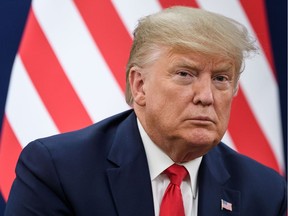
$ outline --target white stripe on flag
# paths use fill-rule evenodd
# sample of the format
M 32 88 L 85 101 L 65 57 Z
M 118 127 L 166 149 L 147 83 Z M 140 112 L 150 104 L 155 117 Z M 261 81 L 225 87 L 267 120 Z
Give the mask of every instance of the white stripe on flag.
M 231 148 L 237 151 L 237 148 L 236 148 L 234 143 L 229 133 L 229 131 L 226 131 L 225 135 L 224 133 L 224 136 L 221 141 L 227 145 Z
M 7 100 L 6 103 L 6 115 L 17 138 L 21 144 L 22 148 L 26 145 L 31 141 L 37 138 L 51 135 L 59 133 L 53 121 L 47 111 L 31 81 L 27 74 L 27 73 L 19 56 L 17 55 L 15 59 L 11 76 Z
M 94 122 L 98 121 L 104 118 L 129 108 L 124 99 L 124 96 L 117 82 L 109 69 L 98 48 L 94 42 L 81 16 L 72 1 L 68 0 L 63 0 L 59 1 L 53 0 L 48 1 L 33 1 L 33 8 L 36 16 L 47 38 L 57 57 L 69 79 L 79 96 L 85 108 Z M 124 68 L 122 73 L 125 73 Z
M 156 0 L 135 1 L 117 0 L 112 0 L 112 2 L 114 6 L 118 13 L 131 36 L 132 36 L 133 31 L 137 24 L 139 19 L 144 16 L 160 11 L 162 8 L 158 1 Z

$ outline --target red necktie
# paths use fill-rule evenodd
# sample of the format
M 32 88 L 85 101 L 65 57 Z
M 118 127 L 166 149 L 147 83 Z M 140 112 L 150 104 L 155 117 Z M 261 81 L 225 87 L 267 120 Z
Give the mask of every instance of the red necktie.
M 186 177 L 188 173 L 184 166 L 179 166 L 181 165 L 174 164 L 165 170 L 164 173 L 169 177 L 170 181 L 170 183 L 167 188 L 163 197 L 160 209 L 160 216 L 185 216 L 184 206 L 183 204 L 182 195 L 180 187 L 182 180 Z

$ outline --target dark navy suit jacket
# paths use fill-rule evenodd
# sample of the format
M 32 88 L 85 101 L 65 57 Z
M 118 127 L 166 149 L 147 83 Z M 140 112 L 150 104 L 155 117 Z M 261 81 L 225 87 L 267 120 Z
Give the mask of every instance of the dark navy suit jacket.
M 142 141 L 137 126 L 135 113 L 130 110 L 78 131 L 54 136 L 34 141 L 24 148 L 19 159 L 16 170 L 16 176 L 8 201 L 5 215 L 15 215 L 19 216 L 42 215 L 48 216 L 59 215 L 100 216 L 154 216 L 153 198 L 148 165 Z M 220 144 L 203 157 L 199 172 L 199 201 L 198 216 L 238 215 L 247 216 L 274 216 L 283 215 L 286 207 L 286 185 L 285 180 L 272 170 L 250 159 L 235 152 L 222 143 Z M 221 199 L 232 204 L 232 211 L 221 210 Z

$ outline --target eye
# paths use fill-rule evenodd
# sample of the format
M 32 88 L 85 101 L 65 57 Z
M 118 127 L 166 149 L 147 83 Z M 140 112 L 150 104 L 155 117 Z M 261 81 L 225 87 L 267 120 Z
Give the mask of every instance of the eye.
M 179 73 L 178 71 L 178 75 L 183 76 L 181 77 L 186 77 L 190 75 L 188 72 L 184 71 L 180 71 Z
M 224 82 L 229 80 L 227 76 L 219 75 L 214 78 L 215 81 Z
M 177 83 L 181 85 L 187 85 L 192 84 L 190 83 L 194 80 L 195 74 L 194 74 L 190 71 L 185 70 L 181 69 L 180 70 L 176 70 L 173 74 L 173 80 Z
M 216 75 L 213 79 L 215 87 L 220 90 L 225 90 L 231 87 L 232 85 L 232 81 L 230 76 L 228 75 Z

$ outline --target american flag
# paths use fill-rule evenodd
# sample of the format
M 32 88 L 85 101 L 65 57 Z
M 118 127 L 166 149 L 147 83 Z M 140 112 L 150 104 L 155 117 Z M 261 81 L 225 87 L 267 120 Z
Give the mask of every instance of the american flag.
M 259 54 L 247 60 L 245 70 L 241 77 L 239 93 L 233 104 L 230 124 L 228 130 L 223 139 L 225 143 L 240 152 L 251 157 L 283 174 L 284 172 L 284 161 L 282 133 L 281 129 L 278 86 L 275 72 L 266 17 L 264 1 L 260 0 L 249 1 L 241 0 L 144 0 L 140 1 L 126 0 L 33 0 L 19 49 L 15 59 L 11 76 L 0 140 L 0 169 L 5 175 L 0 175 L 0 189 L 3 197 L 6 202 L 15 175 L 14 171 L 17 159 L 22 149 L 31 141 L 37 138 L 73 130 L 86 126 L 129 108 L 124 99 L 125 79 L 125 69 L 132 40 L 132 32 L 139 18 L 173 5 L 183 5 L 200 8 L 219 13 L 237 20 L 246 26 L 251 34 L 257 39 L 260 50 Z
M 230 203 L 222 199 L 221 200 L 221 210 L 225 210 L 232 211 L 232 203 Z

